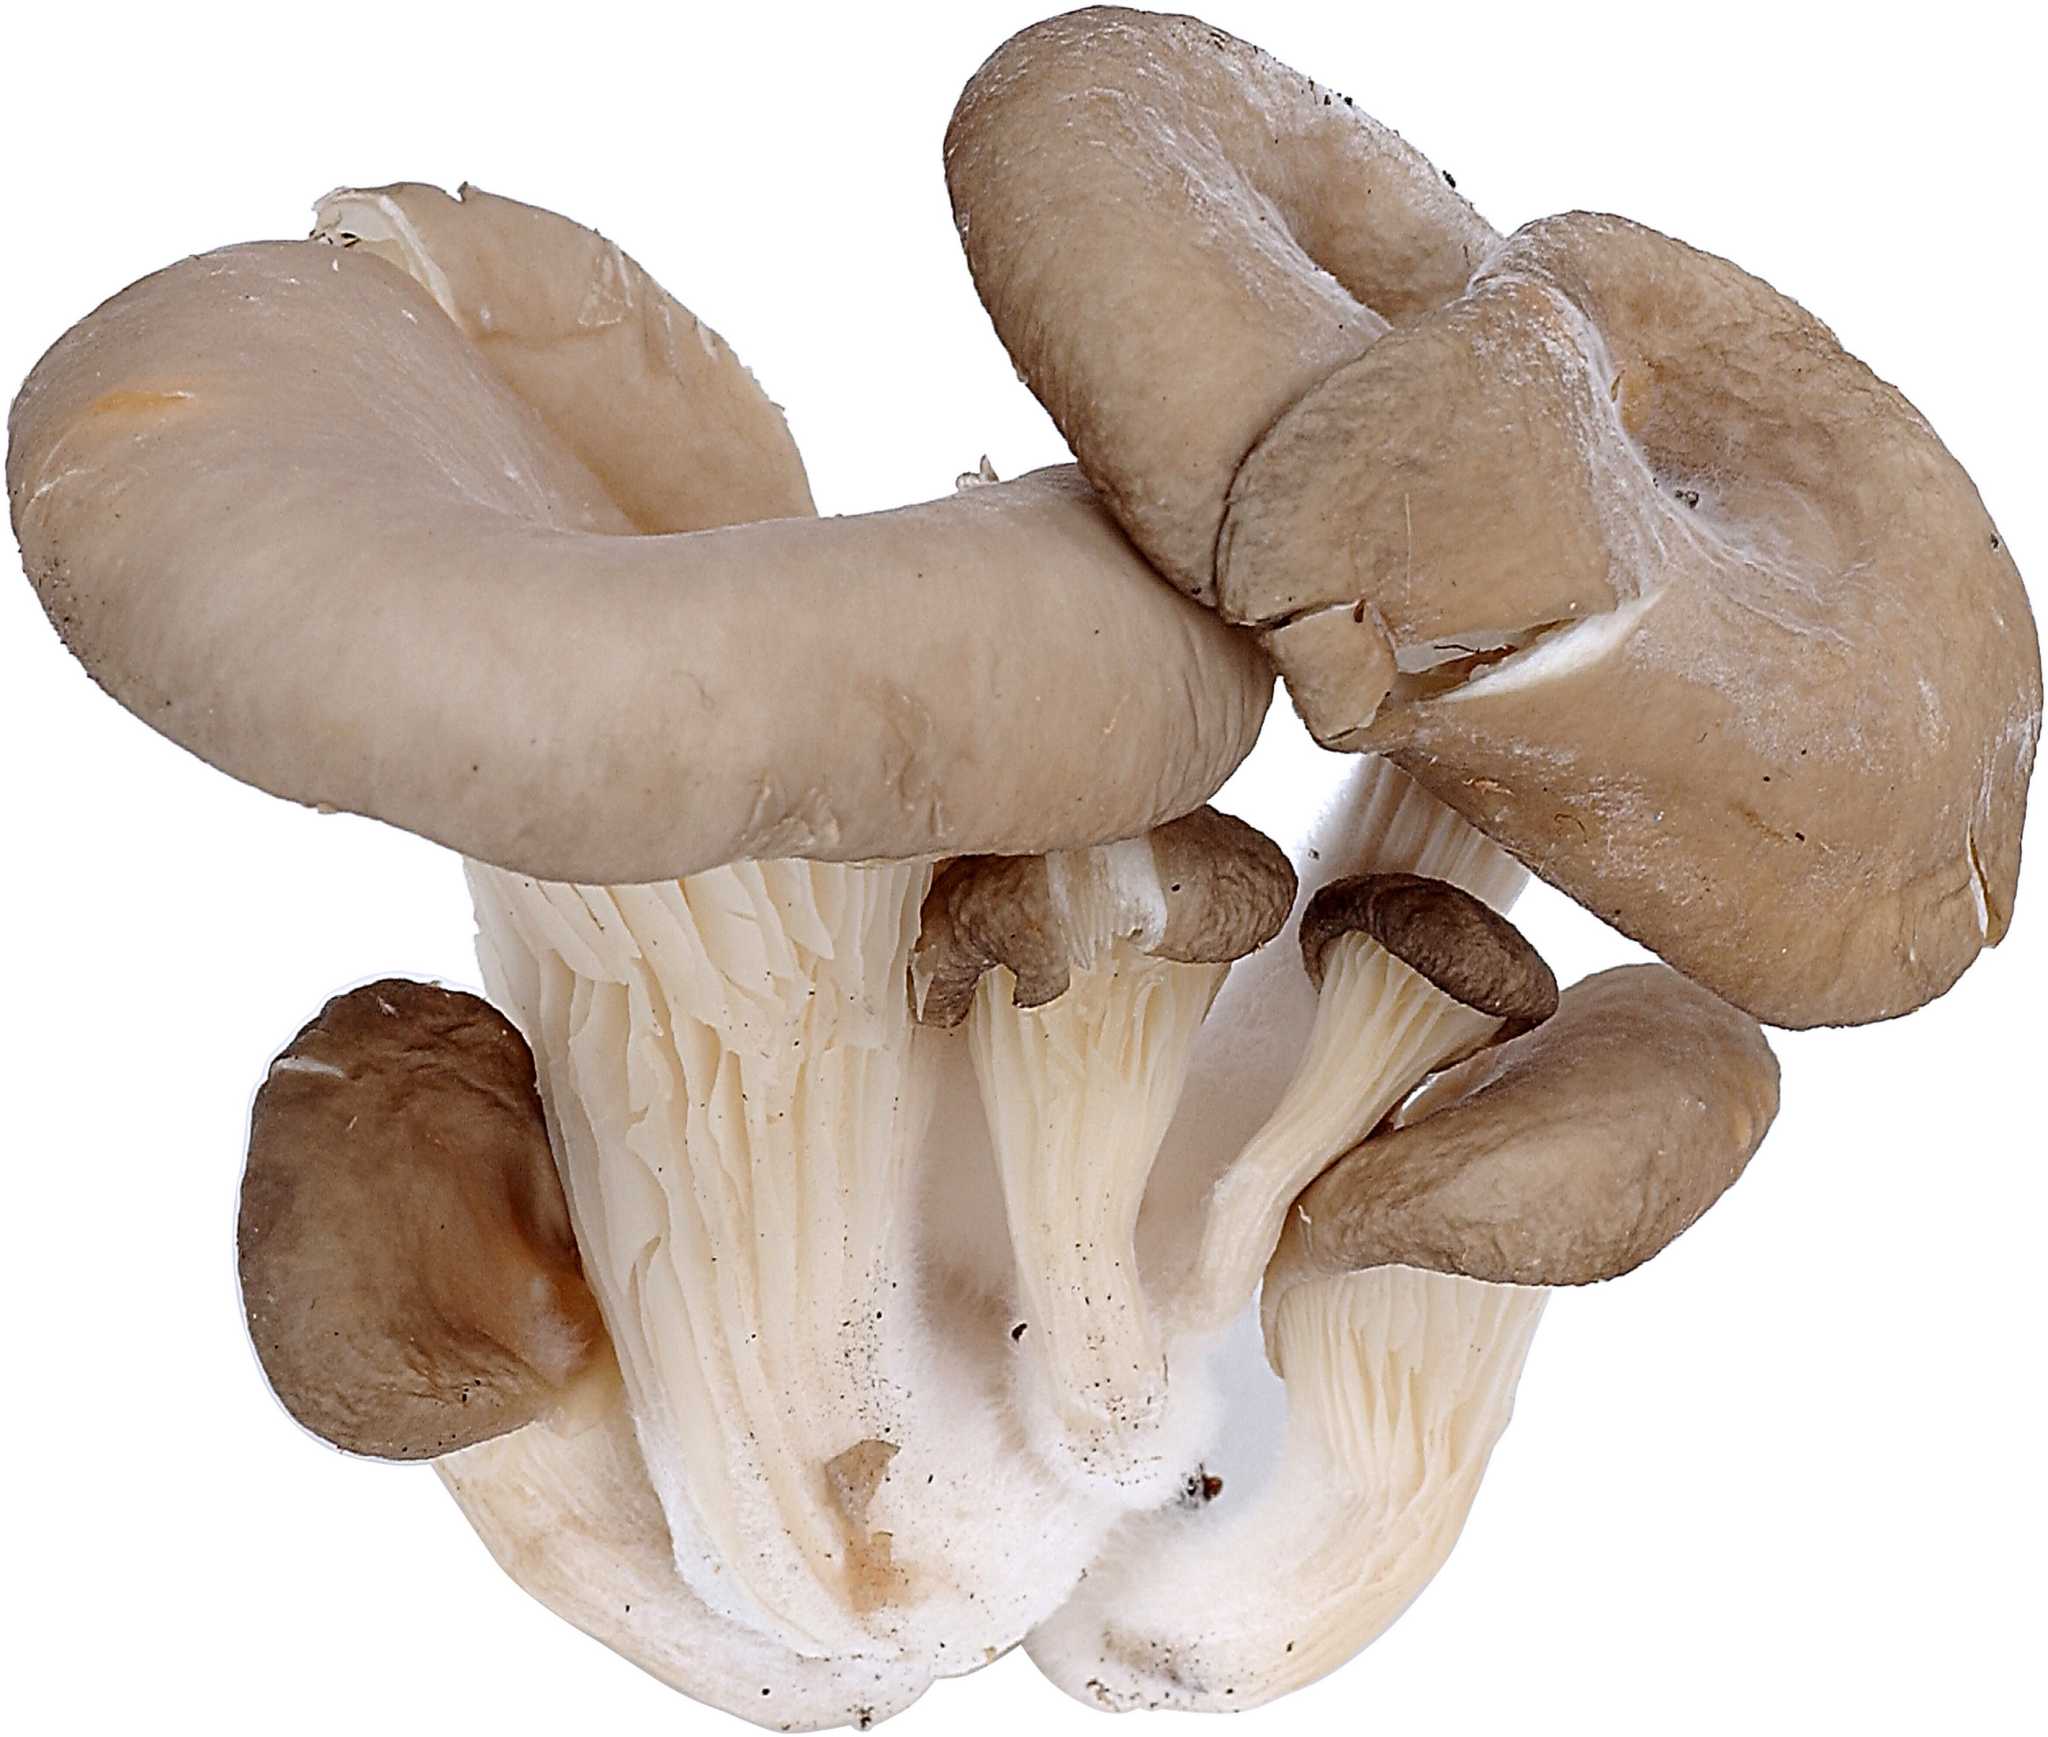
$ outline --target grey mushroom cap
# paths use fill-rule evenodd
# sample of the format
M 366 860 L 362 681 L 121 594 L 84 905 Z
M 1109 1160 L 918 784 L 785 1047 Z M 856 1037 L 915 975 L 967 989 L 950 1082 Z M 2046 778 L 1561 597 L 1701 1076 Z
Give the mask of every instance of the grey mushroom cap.
M 965 1018 L 982 975 L 999 964 L 1016 976 L 1014 1006 L 1041 1007 L 1067 991 L 1074 962 L 1073 942 L 1053 864 L 1044 857 L 964 857 L 941 869 L 926 897 L 912 975 L 923 985 L 918 1014 L 925 1023 L 951 1028 Z M 1225 963 L 1245 956 L 1279 933 L 1298 890 L 1294 870 L 1279 847 L 1247 823 L 1206 806 L 1145 834 L 1165 913 L 1157 936 L 1139 943 L 1150 957 L 1191 964 Z
M 35 368 L 11 411 L 7 476 L 13 522 L 31 584 L 66 644 L 111 696 L 195 755 L 275 795 L 397 824 L 486 862 L 551 881 L 654 882 L 745 859 L 900 860 L 964 851 L 1031 852 L 1125 838 L 1199 805 L 1255 741 L 1273 683 L 1259 648 L 1159 581 L 1071 468 L 888 512 L 817 520 L 782 418 L 729 351 L 611 244 L 562 218 L 503 200 L 401 187 L 339 201 L 361 227 L 373 207 L 430 251 L 402 265 L 343 228 L 318 241 L 254 243 L 184 260 L 121 291 L 61 338 Z M 721 441 L 758 459 L 729 524 L 711 465 L 697 489 L 665 484 L 648 455 L 667 452 L 680 470 Z
M 1331 1166 L 1299 1196 L 1266 1279 L 1268 1314 L 1286 1289 L 1307 1278 L 1397 1264 L 1503 1284 L 1550 1286 L 1586 1284 L 1622 1275 L 1651 1258 L 1692 1225 L 1741 1174 L 1763 1139 L 1779 1107 L 1779 1067 L 1757 1022 L 1662 964 L 1601 972 L 1564 993 L 1553 1018 L 1518 1039 L 1480 1053 L 1427 1086 L 1407 1120 L 1367 1138 Z
M 250 1336 L 271 1387 L 295 1420 L 347 1452 L 392 1459 L 430 1458 L 484 1441 L 547 1415 L 606 1342 L 596 1303 L 586 1287 L 525 1039 L 478 997 L 426 984 L 385 979 L 332 999 L 274 1062 L 255 1099 L 238 1226 L 239 1272 Z

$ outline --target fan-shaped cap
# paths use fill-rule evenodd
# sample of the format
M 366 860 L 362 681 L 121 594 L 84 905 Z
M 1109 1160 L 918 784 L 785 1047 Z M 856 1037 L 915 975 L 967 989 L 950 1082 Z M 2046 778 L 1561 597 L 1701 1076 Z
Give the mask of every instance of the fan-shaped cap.
M 1387 336 L 1282 416 L 1239 472 L 1219 554 L 1221 608 L 1234 619 L 1288 626 L 1268 641 L 1312 727 L 1329 744 L 1382 751 L 1547 879 L 1726 998 L 1776 1024 L 1852 1023 L 1906 1012 L 1945 989 L 2008 924 L 2042 701 L 2037 636 L 2017 569 L 1969 479 L 1917 412 L 1797 304 L 1730 264 L 1621 219 L 1577 214 L 1530 225 L 1488 260 L 1465 297 Z
M 586 1287 L 526 1042 L 501 1014 L 476 997 L 427 984 L 387 979 L 333 998 L 274 1062 L 255 1100 L 238 1227 L 240 1276 L 250 1335 L 275 1393 L 303 1426 L 349 1452 L 398 1459 L 431 1458 L 513 1430 L 553 1409 L 605 1340 L 596 1304 Z
M 1621 1275 L 1652 1257 L 1697 1220 L 1739 1176 L 1761 1143 L 1778 1109 L 1778 1065 L 1756 1022 L 1666 967 L 1646 964 L 1599 973 L 1565 992 L 1552 1019 L 1514 1041 L 1480 1052 L 1427 1087 L 1419 1117 L 1372 1136 L 1334 1163 L 1298 1199 L 1267 1278 L 1268 1314 L 1289 1286 L 1308 1278 L 1384 1265 L 1420 1267 L 1503 1284 L 1552 1286 L 1589 1283 Z

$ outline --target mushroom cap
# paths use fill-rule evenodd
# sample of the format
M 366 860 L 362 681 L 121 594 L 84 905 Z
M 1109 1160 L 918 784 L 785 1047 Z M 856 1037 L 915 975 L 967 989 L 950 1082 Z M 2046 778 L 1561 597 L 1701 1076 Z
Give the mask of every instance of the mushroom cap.
M 412 981 L 384 980 L 333 998 L 274 1062 L 255 1099 L 237 1231 L 240 1277 L 250 1336 L 274 1392 L 303 1427 L 350 1452 L 394 1459 L 430 1458 L 498 1436 L 550 1411 L 605 1341 L 597 1307 L 585 1283 L 525 1040 L 496 1010 L 474 996 Z
M 1091 481 L 1158 569 L 1193 596 L 1213 601 L 1215 543 L 1232 474 L 1274 417 L 1389 328 L 1455 296 L 1498 235 L 1416 150 L 1343 97 L 1202 20 L 1097 6 L 1034 23 L 999 48 L 969 82 L 948 125 L 944 160 L 956 221 L 977 288 L 1019 372 L 1047 408 Z
M 2017 569 L 1967 476 L 1915 410 L 1798 305 L 1735 266 L 1619 218 L 1574 214 L 1529 225 L 1484 264 L 1466 296 L 1386 337 L 1283 415 L 1239 472 L 1219 554 L 1221 609 L 1234 620 L 1285 625 L 1268 643 L 1311 725 L 1328 745 L 1376 749 L 1581 903 L 1734 1003 L 1775 1024 L 1853 1023 L 1901 1014 L 1942 992 L 2008 925 L 2041 708 L 2039 645 Z M 1405 666 L 1448 660 L 1400 681 L 1379 713 L 1338 703 L 1387 684 L 1386 640 Z
M 1427 1088 L 1421 1116 L 1373 1135 L 1333 1164 L 1300 1195 L 1267 1278 L 1268 1311 L 1291 1284 L 1316 1276 L 1401 1264 L 1502 1284 L 1549 1286 L 1587 1284 L 1623 1274 L 1651 1258 L 1696 1221 L 1738 1177 L 1762 1141 L 1778 1108 L 1779 1068 L 1757 1022 L 1665 966 L 1639 964 L 1585 978 L 1562 995 L 1553 1018 L 1521 1037 L 1477 1054 Z
M 1322 886 L 1310 900 L 1299 927 L 1304 969 L 1320 991 L 1329 946 L 1346 934 L 1363 933 L 1450 998 L 1482 1014 L 1502 1020 L 1501 1039 L 1510 1038 L 1549 1019 L 1558 1006 L 1558 987 L 1549 966 L 1510 920 L 1462 888 L 1442 880 L 1405 872 L 1379 872 L 1344 877 Z
M 763 458 L 750 508 L 803 515 L 810 503 L 777 413 L 726 351 L 608 244 L 562 219 L 503 201 L 426 199 L 416 236 L 433 238 L 435 294 L 388 258 L 404 238 L 346 246 L 342 226 L 382 207 L 354 195 L 330 202 L 335 241 L 254 243 L 183 261 L 119 294 L 59 341 L 31 375 L 13 409 L 7 481 L 27 571 L 59 632 L 98 681 L 146 721 L 210 762 L 277 795 L 385 819 L 489 862 L 546 879 L 601 884 L 660 880 L 752 856 L 854 860 L 1079 846 L 1132 835 L 1201 803 L 1256 740 L 1272 675 L 1256 647 L 1159 582 L 1071 469 L 888 513 L 698 529 L 728 512 L 704 450 L 727 439 Z M 701 485 L 664 485 L 662 454 L 707 468 Z M 375 197 L 420 207 L 406 188 Z
M 1066 992 L 1074 964 L 1086 962 L 1101 937 L 1091 932 L 1091 917 L 1151 957 L 1188 964 L 1224 964 L 1250 953 L 1277 934 L 1292 907 L 1297 885 L 1292 866 L 1278 846 L 1244 821 L 1204 806 L 1131 842 L 1144 848 L 1139 862 L 1118 858 L 1125 845 L 1093 854 L 1100 860 L 1079 865 L 1049 857 L 964 857 L 939 870 L 926 897 L 911 968 L 922 1022 L 951 1028 L 966 1017 L 982 974 L 998 963 L 1016 977 L 1014 1005 L 1026 1009 L 1044 1005 Z M 1077 873 L 1107 886 L 1074 886 Z

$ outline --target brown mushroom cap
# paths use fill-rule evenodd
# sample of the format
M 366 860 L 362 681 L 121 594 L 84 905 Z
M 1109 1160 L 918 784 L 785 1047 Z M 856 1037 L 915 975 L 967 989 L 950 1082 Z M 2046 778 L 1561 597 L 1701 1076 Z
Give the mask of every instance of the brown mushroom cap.
M 1388 872 L 1347 876 L 1326 884 L 1312 897 L 1299 925 L 1303 962 L 1311 981 L 1321 989 L 1328 947 L 1345 934 L 1363 933 L 1449 997 L 1480 1013 L 1503 1021 L 1500 1039 L 1509 1039 L 1552 1017 L 1559 1001 L 1556 979 L 1541 955 L 1506 917 L 1457 885 L 1417 874 Z
M 1334 1163 L 1299 1196 L 1267 1279 L 1268 1309 L 1293 1282 L 1377 1266 L 1406 1265 L 1504 1284 L 1547 1286 L 1585 1284 L 1621 1275 L 1648 1260 L 1695 1222 L 1741 1174 L 1777 1114 L 1779 1070 L 1757 1022 L 1664 966 L 1644 965 L 1613 969 L 1582 981 L 1561 996 L 1555 1015 L 1536 1030 L 1469 1059 L 1436 1090 L 1428 1114 L 1372 1136 Z
M 1054 1000 L 1068 988 L 1077 940 L 1063 904 L 1055 863 L 1044 857 L 963 857 L 937 874 L 923 904 L 921 930 L 912 961 L 913 981 L 923 986 L 918 1015 L 924 1023 L 952 1028 L 966 1017 L 982 974 L 1000 963 L 1016 976 L 1014 1005 L 1032 1009 Z M 1156 937 L 1131 936 L 1150 957 L 1191 964 L 1226 963 L 1248 954 L 1279 933 L 1297 891 L 1294 871 L 1278 845 L 1241 820 L 1205 806 L 1145 836 L 1165 915 Z
M 746 858 L 899 859 L 966 851 L 1039 851 L 1132 836 L 1205 800 L 1255 742 L 1273 680 L 1259 649 L 1158 580 L 1071 468 L 891 512 L 816 520 L 778 414 L 731 355 L 606 242 L 548 213 L 481 199 L 424 202 L 415 237 L 452 263 L 416 281 L 398 241 L 346 245 L 339 201 L 327 242 L 262 242 L 186 260 L 123 291 L 67 334 L 37 366 L 13 408 L 7 473 L 14 524 L 33 585 L 66 642 L 115 698 L 193 753 L 273 794 L 385 819 L 501 867 L 551 880 L 605 884 L 656 881 Z M 656 453 L 681 466 L 725 441 L 765 456 L 745 502 L 786 516 L 728 527 L 715 466 L 702 489 L 664 485 Z
M 313 1433 L 353 1453 L 405 1460 L 437 1456 L 515 1429 L 549 1411 L 603 1343 L 604 1329 L 584 1280 L 525 1040 L 493 1007 L 473 996 L 425 984 L 387 979 L 333 998 L 273 1064 L 255 1100 L 238 1229 L 240 1276 L 250 1335 L 271 1385 L 292 1416 Z
M 1343 97 L 1202 20 L 1097 6 L 1035 23 L 1000 47 L 967 85 L 947 129 L 944 160 L 955 216 L 977 288 L 1019 371 L 1053 416 L 1089 478 L 1156 566 L 1189 594 L 1213 601 L 1215 540 L 1232 474 L 1273 417 L 1389 328 L 1456 295 L 1498 236 L 1416 150 Z
M 1736 1004 L 1776 1024 L 1852 1023 L 1904 1013 L 1947 988 L 2008 923 L 2042 700 L 2038 643 L 2019 573 L 1967 476 L 1915 410 L 1795 303 L 1733 265 L 1621 219 L 1576 214 L 1529 225 L 1489 259 L 1464 297 L 1386 337 L 1281 417 L 1239 472 L 1219 552 L 1220 607 L 1231 619 L 1287 626 L 1268 642 L 1310 724 L 1329 745 L 1377 749 L 1572 897 Z M 1390 678 L 1384 641 L 1411 667 L 1442 657 L 1371 710 Z

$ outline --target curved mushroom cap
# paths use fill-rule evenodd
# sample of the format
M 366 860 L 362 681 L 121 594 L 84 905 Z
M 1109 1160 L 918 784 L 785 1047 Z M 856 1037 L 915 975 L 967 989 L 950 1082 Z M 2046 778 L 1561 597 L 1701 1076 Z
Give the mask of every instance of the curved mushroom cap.
M 651 459 L 695 416 L 712 426 L 674 460 L 693 465 L 736 417 L 767 459 L 784 512 L 808 509 L 793 456 L 739 365 L 607 245 L 557 218 L 492 201 L 470 219 L 427 202 L 434 224 L 465 234 L 439 287 L 450 296 L 488 293 L 556 339 L 572 305 L 612 337 L 592 346 L 591 398 L 565 390 L 578 345 L 524 344 L 494 325 L 501 302 L 456 302 L 462 325 L 372 244 L 256 243 L 186 260 L 129 288 L 68 333 L 39 364 L 13 408 L 8 473 L 14 523 L 37 594 L 68 644 L 116 699 L 204 759 L 277 795 L 383 818 L 487 861 L 551 880 L 610 884 L 664 879 L 746 857 L 899 858 L 967 851 L 1035 851 L 1134 835 L 1203 801 L 1254 743 L 1272 682 L 1259 650 L 1158 581 L 1073 471 L 1052 471 L 890 513 L 636 537 L 634 516 L 690 519 Z
M 1364 934 L 1443 993 L 1479 1013 L 1502 1020 L 1500 1039 L 1509 1039 L 1552 1017 L 1559 1000 L 1556 980 L 1547 963 L 1511 921 L 1472 894 L 1448 882 L 1406 872 L 1381 872 L 1342 877 L 1319 888 L 1304 912 L 1299 931 L 1304 966 L 1313 984 L 1322 987 L 1328 948 L 1346 934 Z
M 1739 1176 L 1761 1142 L 1778 1109 L 1779 1067 L 1756 1022 L 1666 967 L 1645 964 L 1611 970 L 1581 981 L 1561 997 L 1555 1016 L 1525 1036 L 1477 1055 L 1428 1090 L 1427 1114 L 1369 1138 L 1326 1170 L 1299 1198 L 1268 1275 L 1268 1306 L 1302 1279 L 1386 1265 L 1413 1266 L 1498 1283 L 1543 1286 L 1584 1284 L 1618 1276 L 1648 1260 L 1695 1222 Z
M 1619 219 L 1577 214 L 1530 225 L 1485 264 L 1465 298 L 1390 335 L 1282 417 L 1239 473 L 1219 555 L 1221 608 L 1235 620 L 1291 624 L 1271 647 L 1313 728 L 1330 745 L 1380 750 L 1560 888 L 1729 1000 L 1776 1024 L 1854 1023 L 1903 1013 L 1945 990 L 2008 923 L 2041 706 L 2039 650 L 2019 573 L 1967 476 L 1911 406 L 1797 305 L 1731 264 Z M 1362 693 L 1384 679 L 1385 635 L 1412 676 L 1384 709 L 1315 713 L 1303 696 Z
M 556 214 L 465 185 L 455 197 L 432 185 L 412 183 L 373 189 L 336 189 L 317 204 L 315 237 L 338 248 L 384 258 L 422 285 L 498 376 L 594 476 L 639 534 L 675 532 L 810 514 L 813 508 L 803 463 L 781 413 L 722 338 L 671 296 L 613 242 Z
M 305 1428 L 350 1452 L 397 1459 L 431 1458 L 513 1430 L 553 1409 L 604 1341 L 598 1310 L 584 1280 L 525 1041 L 493 1007 L 471 995 L 404 980 L 384 980 L 333 998 L 274 1062 L 255 1100 L 238 1229 L 240 1276 L 250 1335 L 272 1388 Z
M 1274 417 L 1389 328 L 1456 295 L 1498 236 L 1418 152 L 1340 95 L 1201 20 L 1099 7 L 1031 25 L 1001 47 L 966 86 L 947 131 L 944 160 L 955 216 L 977 289 L 1015 363 L 1131 536 L 1166 576 L 1192 595 L 1213 601 L 1215 542 L 1232 474 Z
M 1066 992 L 1073 967 L 1091 959 L 1098 929 L 1129 940 L 1150 957 L 1190 964 L 1224 964 L 1252 952 L 1278 933 L 1293 905 L 1297 878 L 1280 847 L 1241 820 L 1205 807 L 1133 840 L 1089 854 L 1096 860 L 1076 863 L 1063 856 L 965 857 L 941 869 L 926 897 L 911 969 L 923 1023 L 952 1027 L 965 1018 L 983 973 L 999 963 L 1015 975 L 1014 1005 L 1040 1007 Z

